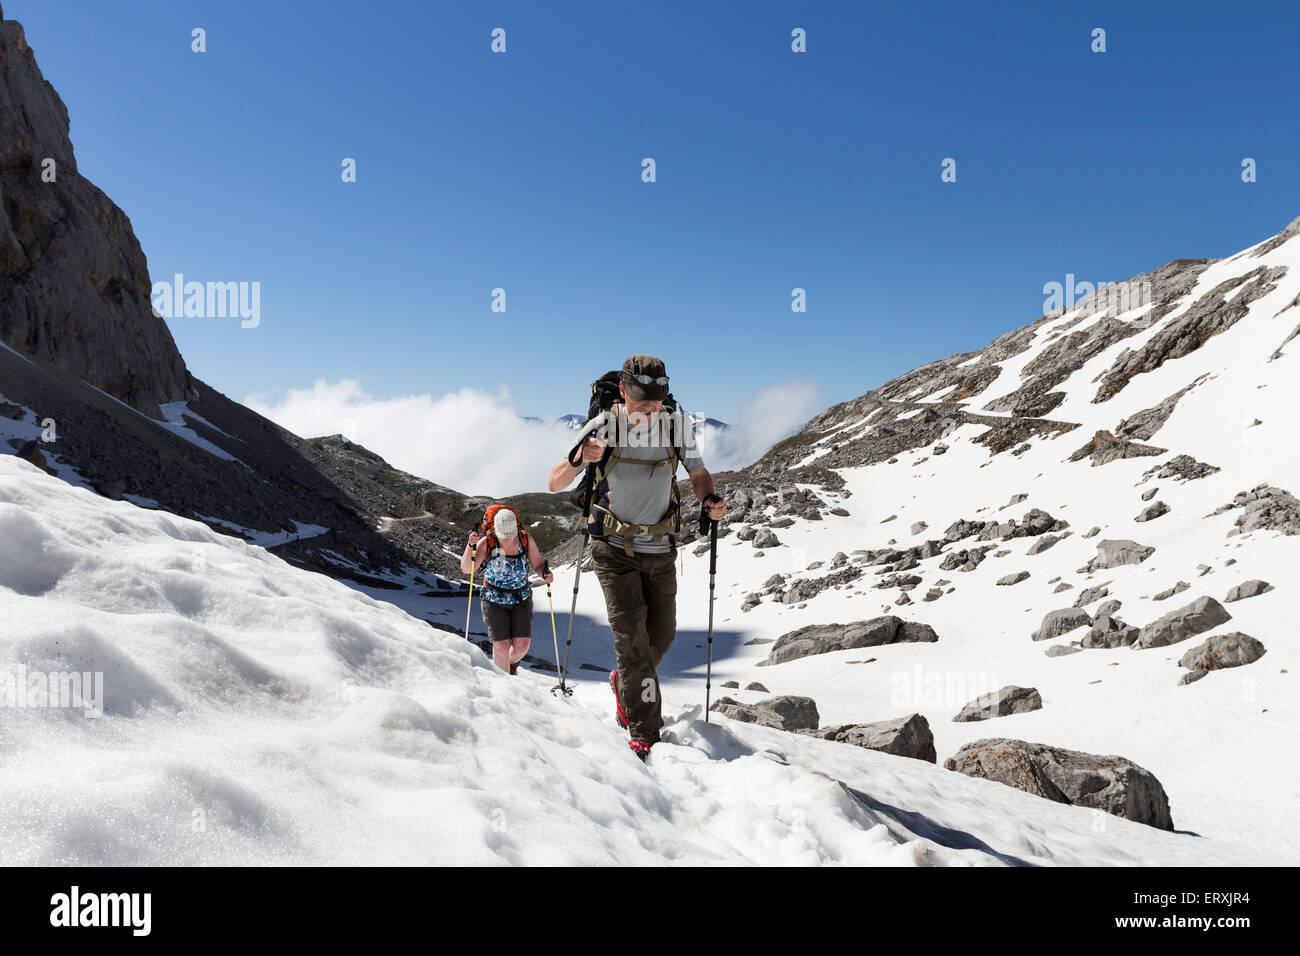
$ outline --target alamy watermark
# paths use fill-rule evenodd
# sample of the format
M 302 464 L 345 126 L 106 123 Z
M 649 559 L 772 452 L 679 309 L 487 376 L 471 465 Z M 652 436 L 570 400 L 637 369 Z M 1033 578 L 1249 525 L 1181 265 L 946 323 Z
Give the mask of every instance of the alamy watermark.
M 1068 311 L 1088 297 L 1095 295 L 1092 312 L 1104 311 L 1113 316 L 1149 306 L 1153 300 L 1152 283 L 1148 280 L 1131 280 L 1119 282 L 1101 282 L 1077 281 L 1074 273 L 1067 273 L 1064 284 L 1053 280 L 1043 285 L 1042 292 L 1046 297 L 1043 306 L 1043 315 Z
M 891 674 L 890 707 L 910 708 L 931 707 L 960 707 L 979 697 L 997 691 L 1002 685 L 997 672 L 978 671 L 964 672 L 949 670 L 925 670 L 917 663 L 910 671 L 898 671 Z
M 208 282 L 186 281 L 183 274 L 175 274 L 171 282 L 155 282 L 152 287 L 151 298 L 155 315 L 163 319 L 182 318 L 217 318 L 240 317 L 242 328 L 256 328 L 260 323 L 260 282 Z
M 86 718 L 94 719 L 103 716 L 104 690 L 103 672 L 49 671 L 30 669 L 25 665 L 0 669 L 0 707 L 42 709 L 71 709 L 80 708 Z
M 623 404 L 619 402 L 617 415 L 607 413 L 600 418 L 589 434 L 610 445 L 631 448 L 666 448 L 674 445 L 688 455 L 698 448 L 691 422 L 681 409 L 667 410 L 662 408 L 652 414 L 634 411 L 630 413 Z

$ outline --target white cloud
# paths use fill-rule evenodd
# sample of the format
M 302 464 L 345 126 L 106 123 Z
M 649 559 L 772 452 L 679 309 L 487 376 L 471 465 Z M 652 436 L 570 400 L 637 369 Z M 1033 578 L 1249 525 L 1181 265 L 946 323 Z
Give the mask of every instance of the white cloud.
M 339 433 L 383 457 L 393 466 L 468 495 L 498 496 L 545 490 L 550 469 L 568 452 L 575 437 L 564 423 L 528 421 L 520 417 L 505 389 L 495 394 L 468 388 L 438 396 L 427 393 L 379 399 L 367 393 L 357 380 L 347 379 L 332 383 L 320 379 L 307 389 L 292 389 L 278 402 L 256 394 L 246 397 L 245 405 L 299 436 L 314 437 Z M 697 439 L 707 467 L 714 472 L 750 465 L 773 444 L 793 432 L 816 412 L 817 394 L 814 385 L 791 383 L 760 390 L 743 405 L 738 420 L 727 429 L 697 428 Z
M 792 434 L 820 410 L 817 389 L 810 383 L 790 382 L 762 389 L 743 403 L 735 421 L 726 429 L 697 427 L 696 434 L 706 466 L 712 471 L 736 470 L 752 464 L 775 443 Z
M 545 490 L 550 468 L 568 452 L 574 437 L 563 423 L 524 421 L 515 411 L 505 390 L 495 395 L 468 388 L 436 397 L 428 393 L 383 399 L 368 395 L 358 381 L 349 379 L 331 383 L 321 379 L 308 389 L 291 389 L 280 402 L 269 402 L 254 394 L 244 404 L 299 436 L 314 437 L 339 433 L 378 454 L 395 467 L 469 495 L 499 496 Z

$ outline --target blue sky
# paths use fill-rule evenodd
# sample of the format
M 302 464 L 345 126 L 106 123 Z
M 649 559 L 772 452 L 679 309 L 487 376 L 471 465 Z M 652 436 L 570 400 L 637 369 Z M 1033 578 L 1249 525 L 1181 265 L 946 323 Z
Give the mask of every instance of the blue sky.
M 1144 3 L 520 3 L 3 0 L 7 17 L 23 21 L 40 66 L 68 104 L 80 168 L 130 215 L 156 281 L 181 271 L 188 279 L 261 282 L 263 317 L 255 330 L 221 318 L 170 321 L 192 371 L 235 399 L 353 379 L 370 398 L 505 387 L 520 414 L 548 416 L 583 410 L 586 382 L 633 351 L 661 354 L 687 407 L 733 421 L 758 389 L 798 383 L 811 414 L 927 361 L 978 346 L 1039 316 L 1046 281 L 1119 279 L 1179 257 L 1226 255 L 1278 231 L 1300 212 L 1294 45 L 1300 14 L 1276 4 Z M 1258 183 L 1240 182 L 1242 157 L 1258 160 Z M 790 312 L 791 288 L 807 289 L 808 312 Z M 492 28 L 507 29 L 507 53 L 489 52 Z M 192 28 L 206 28 L 208 53 L 190 52 Z M 1107 29 L 1107 53 L 1090 52 L 1092 28 Z M 790 51 L 792 28 L 806 28 L 808 53 Z M 358 182 L 341 182 L 342 158 L 358 160 Z M 943 158 L 957 159 L 957 183 L 939 181 Z M 658 182 L 641 182 L 641 159 L 656 159 Z M 506 289 L 508 312 L 490 311 L 492 288 Z

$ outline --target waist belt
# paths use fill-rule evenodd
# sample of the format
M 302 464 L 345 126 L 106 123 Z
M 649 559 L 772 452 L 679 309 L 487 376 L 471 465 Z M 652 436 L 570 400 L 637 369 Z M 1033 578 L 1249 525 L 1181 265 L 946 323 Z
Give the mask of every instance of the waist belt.
M 615 516 L 607 509 L 594 503 L 591 510 L 602 512 L 598 520 L 598 537 L 606 538 L 611 534 L 621 535 L 623 539 L 623 549 L 629 557 L 634 555 L 633 545 L 635 536 L 648 536 L 657 542 L 662 540 L 665 536 L 678 530 L 677 515 L 672 507 L 665 517 L 655 524 L 636 524 L 623 521 Z

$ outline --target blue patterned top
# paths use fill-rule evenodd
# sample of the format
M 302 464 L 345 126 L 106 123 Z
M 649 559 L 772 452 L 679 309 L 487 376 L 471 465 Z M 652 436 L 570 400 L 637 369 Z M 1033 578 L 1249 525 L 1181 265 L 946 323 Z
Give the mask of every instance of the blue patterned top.
M 527 553 L 521 549 L 519 553 L 508 556 L 498 545 L 483 566 L 484 577 L 482 599 L 496 604 L 509 605 L 517 604 L 531 596 L 531 591 L 525 594 L 511 589 L 528 587 L 529 563 Z

